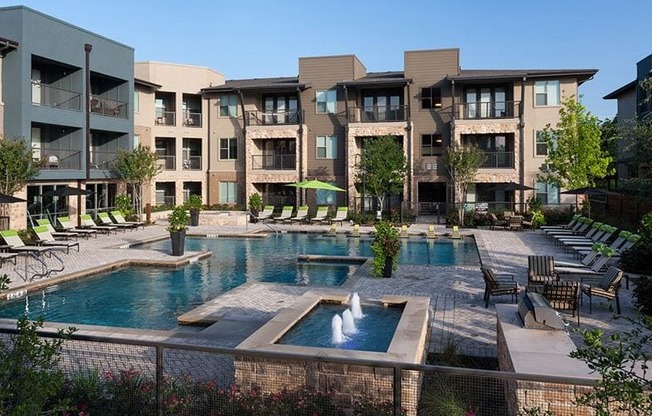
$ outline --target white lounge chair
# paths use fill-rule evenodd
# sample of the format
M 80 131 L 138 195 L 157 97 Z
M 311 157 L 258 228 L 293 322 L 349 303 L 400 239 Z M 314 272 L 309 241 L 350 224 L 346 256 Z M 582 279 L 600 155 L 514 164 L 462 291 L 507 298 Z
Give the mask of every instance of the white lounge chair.
M 297 212 L 295 216 L 290 218 L 289 221 L 292 222 L 303 222 L 307 221 L 309 208 L 306 204 L 305 206 L 299 206 L 297 210 Z
M 130 224 L 136 228 L 140 227 L 144 228 L 145 226 L 145 222 L 139 221 L 126 221 L 121 212 L 116 210 L 110 212 L 113 219 L 116 224 Z
M 280 215 L 280 216 L 272 218 L 273 222 L 275 223 L 279 222 L 283 222 L 290 219 L 292 215 L 293 210 L 293 206 L 284 206 Z
M 70 254 L 69 253 L 70 248 L 76 248 L 79 253 L 80 247 L 79 242 L 73 241 L 66 241 L 56 240 L 49 231 L 47 226 L 44 225 L 31 228 L 38 238 L 37 244 L 41 246 L 45 246 L 60 247 L 65 248 L 66 254 Z
M 76 228 L 71 222 L 69 217 L 58 217 L 57 219 L 62 229 L 68 232 L 73 232 L 87 237 L 93 235 L 91 236 L 97 237 L 97 230 L 94 230 L 86 228 Z
M 117 233 L 118 227 L 114 226 L 106 225 L 97 225 L 93 220 L 89 214 L 85 214 L 81 216 L 82 226 L 102 233 L 109 234 L 112 232 Z
M 332 218 L 327 220 L 330 224 L 332 224 L 336 222 L 339 222 L 341 226 L 348 216 L 348 207 L 338 207 L 337 210 L 335 217 Z
M 327 219 L 328 213 L 328 207 L 326 206 L 319 206 L 316 212 L 314 217 L 310 219 L 310 223 L 318 223 L 322 222 Z
M 136 226 L 131 224 L 121 223 L 114 223 L 111 219 L 108 213 L 100 213 L 102 212 L 96 214 L 101 226 L 113 226 L 120 230 L 125 231 L 128 229 L 133 230 Z

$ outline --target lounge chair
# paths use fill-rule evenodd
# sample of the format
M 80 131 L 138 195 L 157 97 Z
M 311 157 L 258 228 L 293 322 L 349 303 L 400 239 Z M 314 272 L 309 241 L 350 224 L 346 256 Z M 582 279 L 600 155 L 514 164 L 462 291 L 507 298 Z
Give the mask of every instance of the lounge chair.
M 621 314 L 621 310 L 619 298 L 619 289 L 623 275 L 623 271 L 614 266 L 610 266 L 600 281 L 596 286 L 588 285 L 582 287 L 582 293 L 589 297 L 590 305 L 590 313 L 592 313 L 592 298 L 595 296 L 605 298 L 609 300 L 616 299 L 617 314 Z
M 306 204 L 305 206 L 299 206 L 297 210 L 297 212 L 295 216 L 290 218 L 289 221 L 292 222 L 303 222 L 307 221 L 308 217 L 308 212 L 309 208 Z
M 584 235 L 588 230 L 593 221 L 587 218 L 583 217 L 577 220 L 577 223 L 572 228 L 568 229 L 558 229 L 544 230 L 544 232 L 549 239 L 552 239 L 559 236 Z
M 585 257 L 579 262 L 574 262 L 558 261 L 556 259 L 554 263 L 555 267 L 590 267 L 596 260 L 603 249 L 604 245 L 600 243 L 594 243 L 591 248 L 591 251 L 586 253 Z
M 608 255 L 601 252 L 599 252 L 593 264 L 589 267 L 557 267 L 556 270 L 560 278 L 573 278 L 587 276 L 595 276 L 601 274 L 601 270 L 607 266 L 608 262 L 612 259 L 612 255 Z
M 595 234 L 591 240 L 579 240 L 575 241 L 569 240 L 563 242 L 564 248 L 567 250 L 571 250 L 576 251 L 580 249 L 592 246 L 594 242 L 605 244 L 612 239 L 613 235 L 617 230 L 617 228 L 609 225 L 604 224 L 600 232 Z
M 579 294 L 580 287 L 578 283 L 574 282 L 556 282 L 548 284 L 544 284 L 543 289 L 543 295 L 548 301 L 553 309 L 567 310 L 571 310 L 574 318 L 577 314 L 577 324 L 580 325 L 580 318 L 579 305 L 580 299 Z
M 67 231 L 56 231 L 48 219 L 38 219 L 36 223 L 40 226 L 46 226 L 51 235 L 56 239 L 58 237 L 65 239 L 73 238 L 76 239 L 81 235 L 79 233 Z
M 484 298 L 485 304 L 485 308 L 488 308 L 489 300 L 490 296 L 503 295 L 507 294 L 512 296 L 512 300 L 516 301 L 516 299 L 520 289 L 512 274 L 498 274 L 494 273 L 493 269 L 486 267 L 481 267 L 485 284 Z
M 67 232 L 71 232 L 87 237 L 91 236 L 97 237 L 97 230 L 95 230 L 84 228 L 76 228 L 71 222 L 69 217 L 58 217 L 57 220 L 63 230 Z
M 319 206 L 316 212 L 314 217 L 310 219 L 310 223 L 320 223 L 326 220 L 326 219 L 328 215 L 328 207 L 326 206 Z
M 144 229 L 145 226 L 145 222 L 139 221 L 126 221 L 121 212 L 116 210 L 115 210 L 110 213 L 113 218 L 113 219 L 116 224 L 129 224 L 135 227 L 136 228 L 141 227 Z
M 18 255 L 18 253 L 0 252 L 0 268 L 5 261 L 9 261 L 13 264 L 16 265 L 16 258 Z
M 552 283 L 558 280 L 559 277 L 555 269 L 553 256 L 544 256 L 532 255 L 528 257 L 528 285 L 540 285 Z
M 275 223 L 279 222 L 283 222 L 290 219 L 292 215 L 293 210 L 294 210 L 293 206 L 283 206 L 281 213 L 278 217 L 273 217 L 272 220 Z
M 335 217 L 325 220 L 324 221 L 330 223 L 328 224 L 332 224 L 338 222 L 342 225 L 343 225 L 343 221 L 348 217 L 348 207 L 338 207 L 336 213 Z
M 602 227 L 604 224 L 599 222 L 595 222 L 591 224 L 591 226 L 582 234 L 555 234 L 551 236 L 551 239 L 555 240 L 556 244 L 560 244 L 561 241 L 574 240 L 592 240 L 593 236 L 600 232 Z
M 66 254 L 70 254 L 69 253 L 70 248 L 76 248 L 79 253 L 80 246 L 78 242 L 74 241 L 67 241 L 55 240 L 55 239 L 50 232 L 47 226 L 43 225 L 44 226 L 38 226 L 31 228 L 38 238 L 37 245 L 42 246 L 47 246 L 60 247 L 65 248 Z
M 82 226 L 92 230 L 96 230 L 97 231 L 108 235 L 112 232 L 117 233 L 118 227 L 111 225 L 97 225 L 93 220 L 89 214 L 85 214 L 81 216 Z
M 0 234 L 9 248 L 10 251 L 19 252 L 27 252 L 35 254 L 39 256 L 43 255 L 43 254 L 55 249 L 56 247 L 37 246 L 27 245 L 25 244 L 18 234 L 17 230 L 1 230 Z
M 551 226 L 541 226 L 540 228 L 545 231 L 546 230 L 556 230 L 569 229 L 573 227 L 576 223 L 582 216 L 578 214 L 575 214 L 571 219 L 571 221 L 567 224 L 563 225 Z
M 128 229 L 132 230 L 138 226 L 133 224 L 119 223 L 114 223 L 111 219 L 108 213 L 97 212 L 97 218 L 101 225 L 108 226 L 115 226 L 119 230 L 125 231 Z
M 490 213 L 488 214 L 490 221 L 490 229 L 494 229 L 494 227 L 499 226 L 504 228 L 507 227 L 507 221 L 505 220 L 499 220 L 494 213 Z
M 266 205 L 263 210 L 264 211 L 260 212 L 256 218 L 260 221 L 262 221 L 272 219 L 274 211 L 274 206 L 272 205 Z

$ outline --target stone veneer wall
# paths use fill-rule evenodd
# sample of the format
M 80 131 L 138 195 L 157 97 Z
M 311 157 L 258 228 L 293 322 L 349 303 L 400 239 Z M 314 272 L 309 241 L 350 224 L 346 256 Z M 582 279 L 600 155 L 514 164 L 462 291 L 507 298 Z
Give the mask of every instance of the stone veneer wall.
M 327 363 L 304 360 L 298 361 L 265 359 L 242 355 L 235 357 L 235 378 L 237 387 L 244 392 L 258 386 L 264 393 L 273 393 L 288 389 L 306 388 L 332 395 L 342 406 L 347 407 L 358 401 L 367 400 L 382 402 L 393 402 L 393 368 L 374 367 L 362 365 L 353 365 L 334 363 Z M 423 376 L 420 372 L 405 369 L 402 373 L 401 390 L 401 407 L 411 416 L 416 416 Z

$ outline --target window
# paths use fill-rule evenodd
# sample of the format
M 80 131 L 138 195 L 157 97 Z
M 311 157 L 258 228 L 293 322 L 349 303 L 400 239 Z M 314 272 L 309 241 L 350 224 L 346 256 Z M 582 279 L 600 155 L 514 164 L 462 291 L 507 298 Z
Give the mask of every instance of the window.
M 317 159 L 337 159 L 337 136 L 317 136 L 316 140 L 317 156 L 316 154 Z
M 133 104 L 135 113 L 136 112 L 139 112 L 139 92 L 138 90 L 134 90 L 134 104 Z
M 134 135 L 134 149 L 137 149 L 140 145 L 140 136 L 138 135 Z
M 543 131 L 535 131 L 535 156 L 547 156 L 548 154 L 548 144 Z
M 560 104 L 560 81 L 535 81 L 535 106 L 556 106 Z
M 238 117 L 238 98 L 236 95 L 228 94 L 224 94 L 220 96 L 219 113 L 220 117 Z
M 540 199 L 543 204 L 559 204 L 559 190 L 555 184 L 544 182 L 536 182 L 536 197 Z
M 237 159 L 237 138 L 220 138 L 220 160 L 233 160 Z
M 421 93 L 421 109 L 429 109 L 438 108 L 442 107 L 441 90 L 440 88 L 422 88 Z
M 319 114 L 332 114 L 336 113 L 336 108 L 337 94 L 336 90 L 332 89 L 330 90 L 326 90 L 316 91 L 316 112 Z
M 237 182 L 219 182 L 219 203 L 223 204 L 232 203 L 237 203 Z
M 443 144 L 443 140 L 440 134 L 422 134 L 421 136 L 422 140 L 421 151 L 422 156 L 433 156 L 442 154 Z

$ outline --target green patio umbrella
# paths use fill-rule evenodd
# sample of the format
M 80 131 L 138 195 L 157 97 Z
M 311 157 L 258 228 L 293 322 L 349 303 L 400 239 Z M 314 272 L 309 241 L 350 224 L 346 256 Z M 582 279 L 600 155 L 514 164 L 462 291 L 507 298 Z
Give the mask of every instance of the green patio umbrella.
M 346 190 L 338 187 L 329 183 L 321 181 L 315 179 L 313 180 L 308 180 L 285 185 L 300 188 L 308 189 L 327 190 L 341 192 L 346 192 Z

